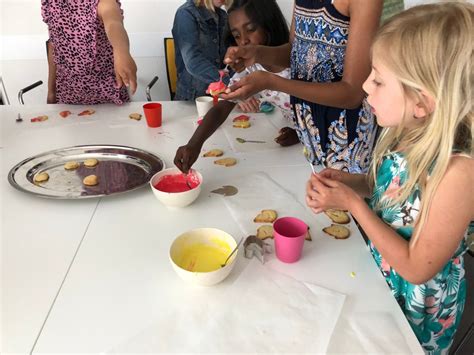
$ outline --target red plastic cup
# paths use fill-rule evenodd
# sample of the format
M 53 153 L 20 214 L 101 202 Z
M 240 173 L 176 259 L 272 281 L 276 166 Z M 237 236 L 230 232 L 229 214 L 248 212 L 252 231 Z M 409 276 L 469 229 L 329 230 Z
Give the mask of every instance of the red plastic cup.
M 277 258 L 281 261 L 287 263 L 294 263 L 300 259 L 306 235 L 308 228 L 305 222 L 297 218 L 291 217 L 284 217 L 276 220 L 273 225 L 274 231 L 275 250 Z
M 160 127 L 162 124 L 162 105 L 159 103 L 148 103 L 144 105 L 143 104 L 143 108 L 147 123 L 148 126 L 153 128 Z

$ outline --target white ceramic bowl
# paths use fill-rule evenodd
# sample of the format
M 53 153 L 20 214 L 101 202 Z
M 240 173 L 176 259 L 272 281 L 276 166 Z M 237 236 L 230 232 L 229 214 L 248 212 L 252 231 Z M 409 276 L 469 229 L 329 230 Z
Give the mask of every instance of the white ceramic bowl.
M 201 174 L 197 171 L 193 169 L 192 173 L 198 178 L 199 182 L 198 186 L 190 190 L 182 192 L 177 192 L 173 193 L 160 191 L 155 186 L 164 176 L 169 175 L 177 175 L 182 173 L 177 167 L 165 169 L 157 173 L 151 178 L 150 183 L 151 188 L 156 198 L 163 203 L 166 207 L 184 207 L 190 204 L 199 196 L 203 179 Z
M 227 233 L 221 230 L 213 228 L 199 228 L 183 233 L 175 239 L 171 246 L 169 255 L 171 264 L 176 272 L 182 279 L 195 285 L 210 286 L 219 283 L 227 277 L 235 265 L 238 252 L 235 252 L 224 267 L 219 267 L 230 254 L 237 244 L 234 238 Z M 198 271 L 188 271 L 189 265 L 193 264 L 198 265 L 197 257 L 204 257 L 197 250 L 202 251 L 203 246 L 218 249 L 219 253 L 205 255 L 214 259 L 205 261 L 212 262 L 218 268 L 213 271 L 202 272 Z

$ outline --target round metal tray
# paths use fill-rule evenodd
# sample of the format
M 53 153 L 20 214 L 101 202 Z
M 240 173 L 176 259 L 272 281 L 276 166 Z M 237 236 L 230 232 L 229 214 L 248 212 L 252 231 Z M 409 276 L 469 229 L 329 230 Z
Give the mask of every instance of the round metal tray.
M 153 154 L 143 150 L 131 147 L 110 145 L 84 145 L 60 149 L 40 154 L 24 160 L 13 167 L 8 174 L 8 179 L 11 185 L 21 191 L 42 197 L 58 199 L 79 199 L 106 196 L 134 190 L 148 183 L 152 176 L 165 167 L 163 160 Z M 96 175 L 100 182 L 95 186 L 84 186 L 83 179 L 89 175 Z M 40 183 L 34 181 L 34 175 L 46 171 L 50 177 L 48 181 Z M 69 161 L 76 161 L 81 165 L 75 170 L 64 170 L 64 164 Z M 84 159 L 94 158 L 98 160 L 99 164 L 91 168 L 84 166 Z

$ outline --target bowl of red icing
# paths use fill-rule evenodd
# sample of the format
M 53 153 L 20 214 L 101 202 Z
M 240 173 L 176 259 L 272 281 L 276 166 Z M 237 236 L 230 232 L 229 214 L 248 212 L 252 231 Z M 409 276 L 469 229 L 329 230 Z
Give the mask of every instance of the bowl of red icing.
M 157 173 L 151 178 L 150 182 L 151 188 L 156 198 L 162 202 L 166 207 L 184 207 L 192 203 L 200 194 L 202 181 L 202 175 L 194 169 L 191 169 L 188 174 L 184 174 L 177 168 L 168 168 Z

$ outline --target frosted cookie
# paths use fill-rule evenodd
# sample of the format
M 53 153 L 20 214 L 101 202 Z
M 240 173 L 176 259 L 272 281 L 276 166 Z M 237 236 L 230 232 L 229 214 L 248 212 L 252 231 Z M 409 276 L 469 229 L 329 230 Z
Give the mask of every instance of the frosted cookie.
M 129 116 L 130 119 L 137 120 L 137 121 L 141 120 L 142 116 L 140 113 L 131 113 Z
M 339 225 L 333 224 L 329 227 L 323 228 L 323 232 L 335 238 L 336 239 L 347 239 L 350 235 L 350 231 L 347 227 Z
M 238 161 L 234 158 L 222 158 L 224 159 L 219 159 L 214 161 L 214 164 L 219 165 L 221 165 L 227 167 L 234 166 L 237 162 Z
M 340 210 L 334 209 L 329 209 L 323 212 L 335 223 L 342 224 L 347 224 L 350 222 L 350 218 L 348 214 L 345 212 Z
M 99 162 L 98 160 L 94 158 L 89 158 L 91 159 L 86 159 L 84 162 L 84 166 L 91 168 L 91 167 L 95 167 Z
M 69 161 L 64 164 L 64 169 L 67 170 L 74 170 L 78 168 L 79 168 L 80 164 L 77 162 L 73 161 Z
M 203 157 L 218 157 L 222 156 L 224 152 L 222 150 L 218 149 L 213 149 L 203 154 Z
M 260 226 L 257 230 L 257 238 L 264 240 L 270 238 L 274 239 L 273 238 L 273 226 L 271 225 L 262 225 L 264 226 Z
M 234 124 L 236 122 L 245 122 L 249 121 L 250 117 L 251 116 L 245 115 L 240 115 L 238 116 L 234 118 L 233 119 Z
M 71 116 L 71 111 L 70 111 L 66 110 L 68 111 L 63 111 L 59 112 L 59 115 L 63 118 L 67 118 L 70 114 Z
M 34 178 L 34 181 L 39 183 L 48 181 L 49 180 L 49 176 L 48 173 L 44 172 L 43 172 L 36 174 Z
M 250 127 L 251 125 L 252 124 L 248 121 L 237 121 L 233 123 L 233 127 L 236 128 L 243 128 L 245 129 Z
M 85 110 L 79 113 L 78 116 L 86 116 L 93 115 L 95 112 L 96 111 L 92 109 L 88 109 L 86 110 Z
M 254 222 L 259 223 L 273 223 L 277 218 L 277 212 L 274 210 L 262 210 L 260 214 L 259 214 L 254 218 Z
M 83 180 L 83 184 L 87 186 L 94 186 L 98 184 L 99 182 L 98 177 L 95 175 L 88 175 L 90 176 L 86 176 Z
M 46 115 L 40 115 L 42 116 L 38 116 L 30 119 L 30 122 L 42 122 L 48 120 L 49 117 Z

